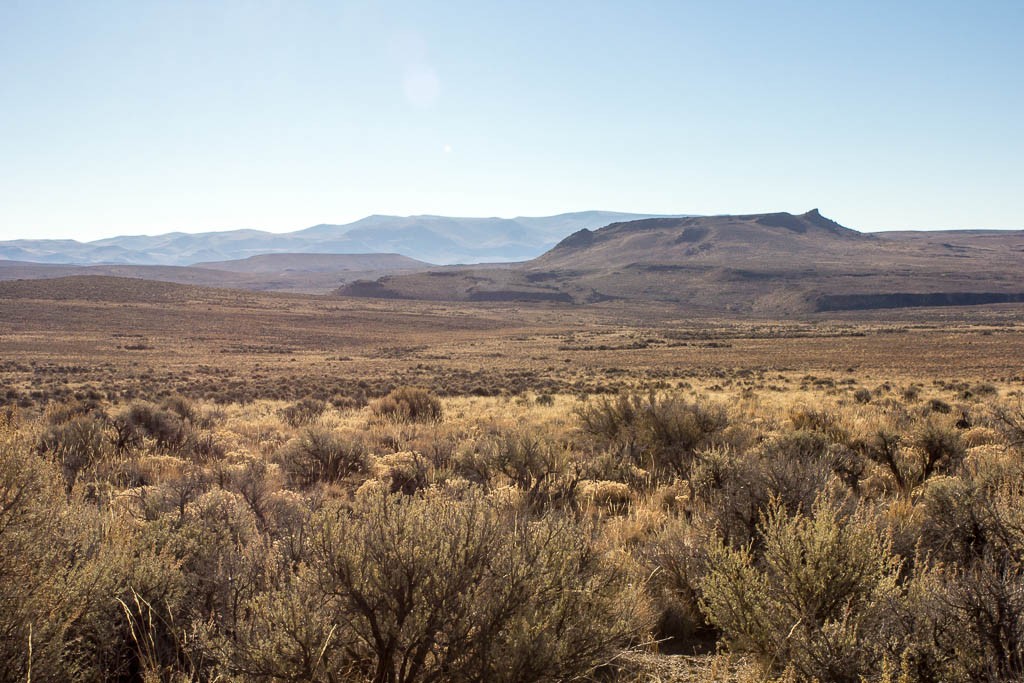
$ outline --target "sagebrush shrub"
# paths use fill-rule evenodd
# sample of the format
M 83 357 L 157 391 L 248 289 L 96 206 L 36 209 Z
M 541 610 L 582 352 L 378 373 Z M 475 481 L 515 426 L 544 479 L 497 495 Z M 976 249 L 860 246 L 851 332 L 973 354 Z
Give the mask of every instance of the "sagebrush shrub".
M 820 432 L 797 431 L 783 433 L 765 441 L 757 449 L 742 455 L 726 448 L 705 449 L 697 453 L 690 479 L 693 495 L 692 506 L 699 508 L 700 515 L 695 524 L 716 534 L 729 544 L 738 547 L 752 542 L 758 545 L 762 544 L 762 518 L 772 502 L 792 514 L 809 511 L 817 498 L 826 492 L 841 491 L 859 480 L 861 465 L 857 456 L 840 445 L 832 443 Z
M 1015 407 L 1002 403 L 996 404 L 992 409 L 993 422 L 996 428 L 1000 430 L 1009 445 L 1018 450 L 1024 450 L 1024 400 L 1019 400 Z
M 920 467 L 921 479 L 926 479 L 934 474 L 943 474 L 952 472 L 960 463 L 966 454 L 966 450 L 963 445 L 960 431 L 945 423 L 934 419 L 928 419 L 919 429 L 913 440 L 913 444 L 923 457 Z
M 420 453 L 413 451 L 401 451 L 378 457 L 371 466 L 371 471 L 378 481 L 385 484 L 385 490 L 392 493 L 402 493 L 410 495 L 426 487 L 429 483 L 433 470 L 431 462 Z
M 695 525 L 730 544 L 738 546 L 749 543 L 757 537 L 760 518 L 771 497 L 757 463 L 742 457 L 728 449 L 713 448 L 698 452 L 689 478 L 692 495 L 689 506 L 696 516 Z
M 66 489 L 70 492 L 82 472 L 97 465 L 112 453 L 112 445 L 107 433 L 107 420 L 86 412 L 71 418 L 66 421 L 50 425 L 44 432 L 38 444 L 39 451 L 50 456 L 61 465 L 66 484 Z
M 817 432 L 823 435 L 833 442 L 845 442 L 849 437 L 848 432 L 841 422 L 839 416 L 834 412 L 828 410 L 799 406 L 790 410 L 789 417 L 795 431 Z
M 279 414 L 285 422 L 294 428 L 302 427 L 311 423 L 321 416 L 327 408 L 327 404 L 321 400 L 310 397 L 307 397 L 298 402 L 281 409 Z
M 900 657 L 903 680 L 960 683 L 1017 681 L 1024 677 L 1024 570 L 1019 561 L 989 551 L 966 565 L 939 565 L 919 567 L 909 581 L 906 601 L 894 603 L 893 629 L 888 635 L 892 644 L 893 658 Z
M 439 421 L 442 417 L 443 412 L 440 400 L 432 393 L 424 389 L 416 387 L 398 387 L 382 398 L 375 401 L 370 405 L 376 416 L 403 421 Z
M 862 464 L 859 458 L 839 444 L 832 443 L 826 434 L 816 431 L 797 431 L 784 433 L 765 442 L 757 452 L 759 457 L 747 459 L 756 469 L 758 477 L 768 496 L 772 496 L 791 513 L 809 510 L 817 497 L 828 488 L 833 479 L 839 478 L 854 487 L 862 471 Z
M 290 676 L 313 681 L 350 680 L 408 682 L 442 680 L 557 681 L 585 675 L 644 632 L 648 621 L 643 601 L 624 576 L 591 549 L 585 535 L 566 520 L 542 519 L 528 525 L 518 524 L 471 492 L 454 501 L 435 489 L 410 497 L 369 490 L 358 497 L 350 510 L 332 505 L 313 520 L 312 556 L 287 585 L 253 599 L 250 620 L 237 631 L 225 667 L 268 676 Z
M 188 440 L 190 432 L 189 426 L 178 413 L 162 409 L 146 403 L 137 403 L 132 405 L 115 418 L 126 432 L 151 438 L 155 441 L 157 447 L 169 450 L 179 450 L 183 448 Z
M 230 631 L 236 628 L 240 620 L 248 616 L 244 611 L 246 601 L 266 589 L 280 556 L 270 537 L 261 532 L 261 522 L 249 501 L 242 495 L 222 489 L 211 489 L 188 504 L 183 518 L 164 541 L 179 563 L 185 575 L 185 603 L 190 606 L 189 618 L 201 621 L 215 621 L 221 629 Z
M 0 682 L 26 681 L 29 664 L 27 649 L 30 633 L 36 638 L 36 655 L 41 661 L 36 674 L 55 681 L 63 671 L 63 647 L 68 601 L 62 584 L 67 572 L 62 569 L 62 545 L 58 543 L 59 499 L 64 496 L 63 485 L 55 469 L 39 457 L 32 457 L 22 442 L 0 441 L 0 634 Z
M 884 654 L 874 637 L 884 626 L 891 602 L 898 599 L 899 560 L 890 553 L 890 545 L 862 509 L 850 517 L 844 516 L 839 506 L 821 497 L 810 512 L 790 516 L 782 505 L 774 504 L 763 518 L 764 552 L 757 556 L 748 548 L 733 548 L 720 543 L 711 545 L 707 562 L 708 572 L 701 583 L 701 606 L 734 649 L 754 652 L 768 668 L 794 667 L 802 678 L 854 683 L 878 671 Z
M 644 397 L 637 395 L 621 395 L 615 398 L 603 398 L 578 408 L 576 413 L 583 431 L 595 437 L 602 447 L 617 449 L 641 467 L 648 468 L 662 476 L 687 476 L 696 451 L 713 445 L 720 440 L 729 423 L 724 407 L 698 400 L 690 402 L 676 396 L 659 396 L 652 393 Z
M 357 472 L 365 471 L 368 465 L 368 450 L 362 439 L 354 435 L 344 435 L 319 427 L 307 427 L 296 438 L 286 444 L 275 456 L 275 460 L 280 463 L 292 484 L 299 487 L 308 487 L 320 482 L 327 483 L 334 482 Z
M 502 476 L 525 493 L 528 502 L 535 505 L 546 505 L 558 500 L 570 500 L 578 478 L 571 470 L 569 455 L 565 448 L 546 435 L 519 429 L 498 435 L 488 441 L 483 448 L 483 466 L 493 477 Z
M 192 402 L 182 396 L 175 395 L 166 398 L 161 402 L 160 407 L 163 410 L 168 411 L 176 415 L 183 421 L 193 424 L 197 424 L 199 420 L 197 411 Z
M 855 445 L 856 451 L 883 468 L 900 494 L 908 497 L 931 477 L 955 472 L 967 453 L 960 431 L 949 425 L 947 420 L 928 417 L 925 421 L 912 427 L 902 424 L 895 426 L 881 426 L 865 438 L 859 439 Z
M 660 639 L 668 639 L 681 651 L 703 646 L 714 639 L 715 633 L 701 609 L 698 601 L 703 549 L 692 541 L 692 529 L 682 516 L 668 519 L 652 537 L 639 544 L 634 553 L 650 576 L 645 585 L 659 613 L 655 627 L 655 635 Z
M 137 646 L 125 620 L 126 613 L 118 601 L 134 593 L 167 609 L 177 609 L 181 577 L 172 556 L 146 542 L 122 519 L 65 493 L 55 466 L 33 455 L 24 443 L 0 442 L 0 652 L 0 681 L 116 680 L 140 672 Z M 154 655 L 162 658 L 162 666 L 178 665 L 177 651 L 166 644 L 175 637 L 165 629 L 151 632 Z
M 627 484 L 618 481 L 596 480 L 580 480 L 577 489 L 577 495 L 584 504 L 592 504 L 615 511 L 624 511 L 633 500 L 633 492 Z

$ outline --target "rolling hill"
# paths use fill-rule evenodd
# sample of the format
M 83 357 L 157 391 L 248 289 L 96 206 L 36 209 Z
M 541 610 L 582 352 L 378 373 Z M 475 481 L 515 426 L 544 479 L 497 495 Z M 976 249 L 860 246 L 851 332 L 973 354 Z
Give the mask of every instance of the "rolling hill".
M 338 289 L 341 295 L 476 301 L 538 301 L 590 303 L 612 300 L 652 301 L 693 310 L 769 314 L 791 314 L 848 309 L 995 303 L 1024 301 L 1024 231 L 959 231 L 864 233 L 844 227 L 813 210 L 804 214 L 774 213 L 737 216 L 658 218 L 614 223 L 597 230 L 580 229 L 534 260 L 500 267 L 438 268 L 415 274 L 387 276 L 372 282 L 355 282 Z
M 598 228 L 611 222 L 651 217 L 647 214 L 629 214 L 599 211 L 586 211 L 546 217 L 488 218 L 455 218 L 439 216 L 372 216 L 344 225 L 323 224 L 289 233 L 273 233 L 256 230 L 240 230 L 191 234 L 178 232 L 155 236 L 123 236 L 89 242 L 23 239 L 0 242 L 0 259 L 37 263 L 87 265 L 149 265 L 182 266 L 242 259 L 257 255 L 286 253 L 343 254 L 397 253 L 413 259 L 443 264 L 515 261 L 536 257 L 576 230 Z
M 45 264 L 0 260 L 0 281 L 45 279 L 78 276 L 100 276 L 139 279 L 208 287 L 321 294 L 332 291 L 342 284 L 368 278 L 378 278 L 387 274 L 416 272 L 433 267 L 426 263 L 395 254 L 268 254 L 235 261 L 212 262 L 190 267 L 142 265 L 98 265 L 88 266 Z

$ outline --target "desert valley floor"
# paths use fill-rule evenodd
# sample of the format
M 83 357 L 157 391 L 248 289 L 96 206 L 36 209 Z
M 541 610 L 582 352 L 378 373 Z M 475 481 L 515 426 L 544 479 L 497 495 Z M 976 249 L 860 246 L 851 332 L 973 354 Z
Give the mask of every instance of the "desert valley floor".
M 781 321 L 752 318 L 690 317 L 680 308 L 646 304 L 490 304 L 389 301 L 215 290 L 117 278 L 89 277 L 0 283 L 0 339 L 3 375 L 10 398 L 48 399 L 85 387 L 149 395 L 180 393 L 189 397 L 227 400 L 324 398 L 361 392 L 372 399 L 401 384 L 418 384 L 444 395 L 519 395 L 525 393 L 608 393 L 659 381 L 665 387 L 697 381 L 703 388 L 810 383 L 820 380 L 843 384 L 942 380 L 1020 382 L 1024 371 L 1024 305 L 1013 304 L 972 307 L 918 308 L 806 316 L 800 320 Z
M 269 681 L 588 680 L 632 683 L 678 681 L 1004 681 L 1024 668 L 1022 601 L 1024 394 L 1024 304 L 799 314 L 784 320 L 749 315 L 697 315 L 678 305 L 650 303 L 439 302 L 242 291 L 92 275 L 0 282 L 0 588 L 3 680 L 54 680 Z

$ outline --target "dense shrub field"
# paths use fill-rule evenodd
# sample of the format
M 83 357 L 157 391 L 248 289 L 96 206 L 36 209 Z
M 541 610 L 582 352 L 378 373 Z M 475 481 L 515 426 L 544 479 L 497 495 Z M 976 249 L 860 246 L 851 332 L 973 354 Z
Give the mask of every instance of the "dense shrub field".
M 1007 681 L 1024 679 L 1024 415 L 1018 395 L 1001 386 L 969 393 L 936 385 L 887 386 L 706 396 L 690 387 L 595 395 L 439 398 L 424 389 L 403 387 L 369 404 L 332 404 L 314 398 L 229 405 L 174 398 L 121 404 L 94 398 L 0 412 L 0 681 L 561 681 L 753 680 L 867 682 Z

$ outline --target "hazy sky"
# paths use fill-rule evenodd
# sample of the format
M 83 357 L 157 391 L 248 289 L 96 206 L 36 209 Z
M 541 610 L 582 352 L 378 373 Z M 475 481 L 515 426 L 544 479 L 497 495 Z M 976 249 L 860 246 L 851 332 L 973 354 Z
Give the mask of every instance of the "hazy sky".
M 254 228 L 284 231 L 324 222 L 347 222 L 368 214 L 539 215 L 587 209 L 675 213 L 743 213 L 820 208 L 824 214 L 857 229 L 987 227 L 1024 227 L 1024 1 L 684 1 L 295 1 L 0 0 L 0 238 L 57 237 L 88 239 L 119 234 Z

